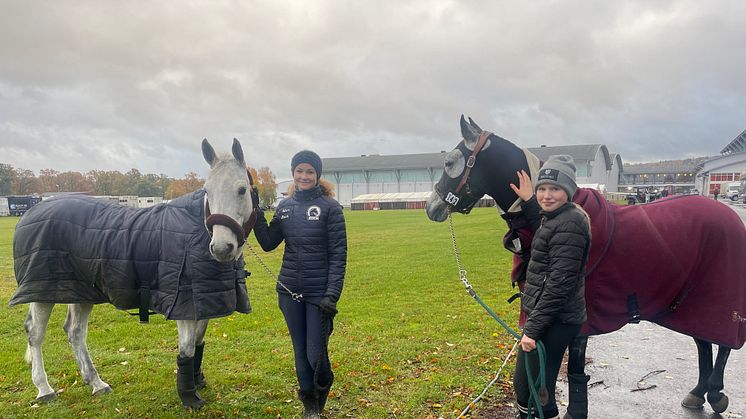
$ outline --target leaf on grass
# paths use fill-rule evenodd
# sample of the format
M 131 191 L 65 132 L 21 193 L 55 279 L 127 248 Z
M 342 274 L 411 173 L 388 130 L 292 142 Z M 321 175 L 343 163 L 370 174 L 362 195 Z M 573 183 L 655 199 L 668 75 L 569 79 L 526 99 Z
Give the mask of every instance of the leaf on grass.
M 431 406 L 434 408 L 438 409 L 442 408 L 442 405 L 438 403 L 435 403 Z
M 126 349 L 125 347 L 122 347 L 118 349 L 119 352 L 123 352 L 127 350 Z
M 128 365 L 128 361 L 124 361 L 119 363 L 121 364 L 119 365 L 126 365 L 124 366 Z

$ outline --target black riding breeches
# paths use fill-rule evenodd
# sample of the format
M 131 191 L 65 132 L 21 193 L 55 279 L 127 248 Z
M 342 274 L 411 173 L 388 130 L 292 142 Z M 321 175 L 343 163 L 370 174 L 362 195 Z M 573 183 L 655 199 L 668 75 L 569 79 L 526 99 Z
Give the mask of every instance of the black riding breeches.
M 578 335 L 581 325 L 569 325 L 556 322 L 546 331 L 544 336 L 540 339 L 543 343 L 546 351 L 545 367 L 546 387 L 549 398 L 547 404 L 543 407 L 544 417 L 553 417 L 559 414 L 555 398 L 556 381 L 564 354 L 572 340 Z M 519 348 L 513 382 L 516 398 L 520 409 L 528 408 L 529 393 L 529 381 L 526 374 L 525 365 L 527 358 L 530 363 L 532 373 L 536 378 L 540 367 L 536 351 L 527 354 Z
M 322 325 L 322 314 L 320 308 L 312 303 L 318 304 L 322 297 L 312 298 L 304 297 L 304 301 L 296 302 L 288 294 L 278 293 L 279 306 L 284 316 L 291 337 L 294 350 L 295 365 L 300 391 L 305 392 L 311 392 L 315 390 L 314 375 L 314 368 L 322 357 L 328 357 L 326 350 L 329 336 L 324 333 Z

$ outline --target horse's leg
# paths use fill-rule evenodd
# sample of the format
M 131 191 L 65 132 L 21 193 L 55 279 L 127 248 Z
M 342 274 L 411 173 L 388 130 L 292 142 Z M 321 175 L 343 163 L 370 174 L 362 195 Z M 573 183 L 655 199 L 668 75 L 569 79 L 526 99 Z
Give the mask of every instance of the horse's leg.
M 568 349 L 568 373 L 569 395 L 569 403 L 564 419 L 586 419 L 588 416 L 588 391 L 587 384 L 590 378 L 585 372 L 585 359 L 588 337 L 586 336 L 578 336 L 573 339 Z
M 31 363 L 32 371 L 32 380 L 38 391 L 36 399 L 39 401 L 48 401 L 56 398 L 56 393 L 50 385 L 45 371 L 42 353 L 42 345 L 45 335 L 47 326 L 54 304 L 52 303 L 31 303 L 24 325 L 26 331 L 28 336 L 28 342 L 25 357 L 26 362 Z
M 209 320 L 198 320 L 196 323 L 195 350 L 194 360 L 195 384 L 197 390 L 204 388 L 206 385 L 206 381 L 201 368 L 202 364 L 204 349 L 205 345 L 204 338 Z
M 704 341 L 700 339 L 694 338 L 698 352 L 698 366 L 699 372 L 697 385 L 685 397 L 682 402 L 682 406 L 689 408 L 696 409 L 701 408 L 705 401 L 704 397 L 709 387 L 708 381 L 712 374 L 713 369 L 712 356 L 712 345 L 708 342 Z
M 723 346 L 718 346 L 718 351 L 714 367 L 708 381 L 707 401 L 715 412 L 720 413 L 724 412 L 728 406 L 729 400 L 727 396 L 720 391 L 724 388 L 723 377 L 724 379 L 724 371 L 731 349 L 731 348 Z
M 108 393 L 112 391 L 110 386 L 100 378 L 98 373 L 93 364 L 87 346 L 87 337 L 89 316 L 93 308 L 93 304 L 69 304 L 66 319 L 63 326 L 73 350 L 84 383 L 91 385 L 93 395 L 104 394 Z
M 203 406 L 205 402 L 198 396 L 195 380 L 195 370 L 194 366 L 195 346 L 198 321 L 192 320 L 177 320 L 178 340 L 179 354 L 177 357 L 177 391 L 184 407 L 196 410 Z

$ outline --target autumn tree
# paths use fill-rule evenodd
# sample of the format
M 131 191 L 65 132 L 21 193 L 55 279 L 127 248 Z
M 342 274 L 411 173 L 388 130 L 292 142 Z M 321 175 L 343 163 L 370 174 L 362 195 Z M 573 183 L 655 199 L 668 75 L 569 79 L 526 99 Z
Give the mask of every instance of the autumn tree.
M 58 174 L 56 180 L 57 191 L 74 192 L 91 192 L 92 186 L 86 177 L 79 172 L 74 172 L 71 171 Z
M 265 166 L 259 169 L 257 178 L 257 185 L 259 193 L 260 201 L 262 207 L 269 207 L 275 202 L 277 195 L 277 185 L 275 176 L 269 168 Z
M 95 195 L 107 196 L 116 195 L 115 191 L 120 180 L 124 175 L 117 171 L 91 170 L 85 175 L 91 186 L 92 193 Z
M 15 175 L 15 169 L 10 164 L 0 163 L 0 195 L 8 195 L 12 193 L 12 185 L 13 179 Z
M 14 175 L 12 185 L 12 194 L 26 195 L 40 192 L 40 184 L 33 171 L 25 169 L 16 169 Z
M 204 184 L 204 179 L 199 178 L 198 173 L 190 172 L 185 175 L 185 178 L 172 181 L 166 191 L 165 198 L 170 200 L 201 188 Z
M 42 192 L 55 192 L 59 191 L 57 177 L 60 173 L 56 170 L 47 168 L 48 169 L 42 169 L 38 178 L 40 190 Z

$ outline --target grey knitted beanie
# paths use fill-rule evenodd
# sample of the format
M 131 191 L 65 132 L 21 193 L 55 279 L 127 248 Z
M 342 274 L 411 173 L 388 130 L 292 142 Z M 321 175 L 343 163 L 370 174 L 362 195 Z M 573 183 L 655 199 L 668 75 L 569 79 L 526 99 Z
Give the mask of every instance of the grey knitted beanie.
M 576 167 L 572 157 L 568 155 L 551 155 L 548 159 L 542 166 L 539 172 L 538 178 L 534 188 L 534 192 L 541 184 L 553 184 L 562 188 L 568 194 L 568 200 L 572 200 L 577 189 L 576 178 Z

